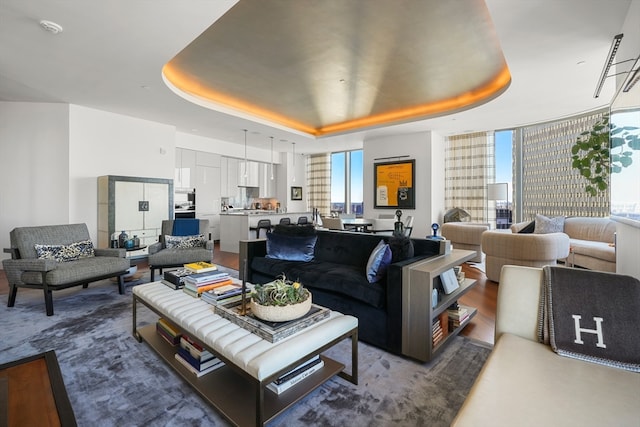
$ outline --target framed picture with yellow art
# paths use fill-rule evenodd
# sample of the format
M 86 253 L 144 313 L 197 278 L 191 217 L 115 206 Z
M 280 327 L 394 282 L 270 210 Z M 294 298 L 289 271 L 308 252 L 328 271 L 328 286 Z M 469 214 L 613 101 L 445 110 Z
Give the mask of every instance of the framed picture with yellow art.
M 396 161 L 378 163 L 374 164 L 374 208 L 384 208 L 395 209 L 400 208 L 415 209 L 415 159 L 410 160 Z

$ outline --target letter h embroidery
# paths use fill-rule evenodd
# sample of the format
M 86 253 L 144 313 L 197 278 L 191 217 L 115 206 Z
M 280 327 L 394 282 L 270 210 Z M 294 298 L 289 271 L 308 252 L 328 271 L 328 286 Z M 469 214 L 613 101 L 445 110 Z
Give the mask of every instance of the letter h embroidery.
M 592 317 L 596 324 L 596 329 L 591 329 L 581 328 L 580 325 L 581 315 L 572 315 L 574 322 L 576 337 L 574 343 L 580 344 L 584 344 L 581 338 L 581 333 L 591 333 L 597 335 L 598 339 L 596 346 L 602 348 L 606 348 L 606 345 L 604 344 L 602 326 L 603 318 L 599 317 Z

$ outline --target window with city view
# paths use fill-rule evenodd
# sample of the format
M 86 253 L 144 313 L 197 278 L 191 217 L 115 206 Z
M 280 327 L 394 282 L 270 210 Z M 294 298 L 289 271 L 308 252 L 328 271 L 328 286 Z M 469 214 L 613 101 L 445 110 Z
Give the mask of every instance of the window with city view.
M 363 150 L 356 150 L 354 151 L 338 152 L 331 154 L 331 210 L 332 214 L 347 213 L 353 213 L 357 216 L 362 216 L 363 212 Z

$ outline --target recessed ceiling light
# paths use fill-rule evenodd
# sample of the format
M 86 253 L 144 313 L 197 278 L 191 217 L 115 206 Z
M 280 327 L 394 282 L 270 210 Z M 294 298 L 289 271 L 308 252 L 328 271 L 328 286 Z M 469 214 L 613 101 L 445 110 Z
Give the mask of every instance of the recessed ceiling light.
M 42 28 L 46 31 L 47 31 L 55 35 L 61 33 L 63 30 L 62 26 L 54 22 L 46 20 L 41 20 L 39 23 L 41 27 Z

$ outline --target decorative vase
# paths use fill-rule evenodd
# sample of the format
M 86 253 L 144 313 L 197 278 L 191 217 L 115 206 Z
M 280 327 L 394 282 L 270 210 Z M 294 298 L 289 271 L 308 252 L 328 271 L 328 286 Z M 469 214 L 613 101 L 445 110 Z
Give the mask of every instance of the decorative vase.
M 312 299 L 310 292 L 309 297 L 304 301 L 299 303 L 282 306 L 267 306 L 258 304 L 252 300 L 250 305 L 252 313 L 258 318 L 266 321 L 277 322 L 283 322 L 297 319 L 308 313 L 311 307 Z
M 120 234 L 118 238 L 118 243 L 120 248 L 125 248 L 125 244 L 128 239 L 128 234 L 123 230 Z

